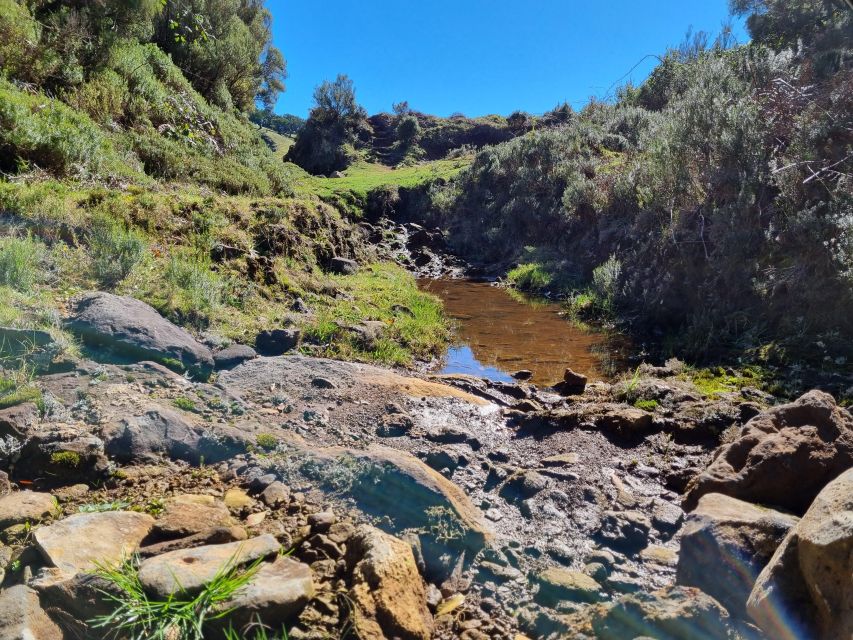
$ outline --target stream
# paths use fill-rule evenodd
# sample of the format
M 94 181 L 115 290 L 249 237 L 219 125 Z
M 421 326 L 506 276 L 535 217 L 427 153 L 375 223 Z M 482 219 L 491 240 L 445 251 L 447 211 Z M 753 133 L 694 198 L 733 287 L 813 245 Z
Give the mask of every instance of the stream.
M 586 330 L 567 320 L 562 313 L 562 307 L 557 303 L 530 298 L 516 292 L 485 283 L 466 280 L 445 280 L 421 279 L 418 286 L 442 299 L 446 312 L 455 322 L 455 340 L 442 359 L 441 373 L 467 374 L 498 381 L 512 381 L 511 373 L 525 369 L 532 371 L 531 383 L 542 385 L 551 385 L 561 380 L 566 367 L 583 374 L 592 381 L 606 378 L 615 355 L 611 352 L 604 335 Z

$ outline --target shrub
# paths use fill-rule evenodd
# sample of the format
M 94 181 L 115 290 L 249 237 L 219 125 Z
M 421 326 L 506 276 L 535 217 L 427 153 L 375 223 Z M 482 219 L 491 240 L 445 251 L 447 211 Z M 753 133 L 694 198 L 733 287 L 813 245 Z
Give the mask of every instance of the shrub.
M 147 248 L 143 237 L 137 232 L 117 221 L 106 217 L 96 218 L 92 223 L 89 240 L 92 262 L 93 275 L 101 284 L 109 286 L 114 285 L 129 275 L 134 267 L 143 259 Z
M 548 287 L 551 282 L 551 275 L 545 270 L 541 264 L 535 263 L 522 264 L 510 270 L 507 274 L 507 279 L 519 289 L 530 291 L 540 291 Z
M 0 283 L 22 292 L 29 292 L 40 279 L 40 264 L 45 254 L 44 245 L 28 236 L 24 238 L 16 238 L 12 237 L 0 239 Z
M 194 257 L 186 257 L 177 255 L 170 258 L 164 274 L 166 282 L 170 288 L 171 306 L 180 313 L 186 316 L 189 321 L 198 324 L 202 323 L 213 310 L 219 305 L 222 291 L 222 284 L 219 278 L 212 270 L 210 260 Z
M 261 433 L 256 436 L 256 442 L 259 447 L 264 450 L 269 451 L 276 449 L 279 443 L 278 439 L 273 434 L 267 433 Z

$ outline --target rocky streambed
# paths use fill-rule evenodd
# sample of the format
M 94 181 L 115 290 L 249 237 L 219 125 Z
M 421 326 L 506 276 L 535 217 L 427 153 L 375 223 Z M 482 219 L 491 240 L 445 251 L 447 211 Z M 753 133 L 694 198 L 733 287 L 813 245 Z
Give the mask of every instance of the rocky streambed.
M 107 363 L 81 359 L 35 379 L 41 399 L 0 410 L 2 449 L 0 638 L 100 638 L 116 632 L 116 611 L 130 611 L 141 602 L 191 602 L 222 587 L 224 574 L 242 583 L 206 611 L 202 637 L 260 638 L 260 625 L 293 638 L 792 638 L 848 638 L 853 630 L 853 528 L 853 417 L 827 394 L 815 390 L 786 405 L 751 387 L 709 398 L 680 376 L 681 364 L 641 368 L 632 381 L 589 383 L 569 370 L 561 384 L 549 388 L 456 375 L 434 376 L 298 355 L 257 358 L 248 346 L 217 353 L 142 305 L 106 294 L 82 298 L 68 323 L 81 337 L 118 357 Z M 196 637 L 177 619 L 167 622 L 163 637 Z M 177 374 L 162 364 L 203 372 L 217 370 L 207 382 Z M 139 632 L 132 622 L 118 636 Z

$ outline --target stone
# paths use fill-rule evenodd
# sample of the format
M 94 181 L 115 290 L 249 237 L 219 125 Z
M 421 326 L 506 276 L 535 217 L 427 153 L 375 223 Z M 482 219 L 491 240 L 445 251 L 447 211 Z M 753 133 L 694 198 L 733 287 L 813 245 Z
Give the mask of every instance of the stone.
M 651 545 L 639 553 L 644 562 L 655 564 L 665 567 L 676 567 L 679 560 L 679 556 L 678 552 L 672 549 L 658 545 Z
M 367 640 L 398 637 L 413 640 L 428 640 L 432 637 L 434 625 L 427 603 L 426 587 L 419 573 L 412 550 L 410 545 L 373 527 L 361 526 L 349 542 L 347 552 L 347 564 L 353 567 L 349 596 L 354 606 L 353 617 L 356 635 Z
M 51 565 L 60 569 L 69 577 L 81 572 L 93 571 L 97 565 L 117 564 L 135 552 L 154 524 L 154 519 L 149 515 L 135 512 L 115 511 L 111 512 L 74 514 L 56 523 L 38 528 L 34 532 L 35 543 L 42 555 Z
M 0 637 L 4 640 L 57 640 L 64 637 L 61 630 L 42 609 L 37 592 L 24 585 L 17 585 L 0 591 Z
M 231 510 L 237 512 L 253 507 L 256 502 L 243 490 L 236 487 L 232 487 L 225 492 L 223 499 L 224 504 Z
M 608 511 L 603 514 L 600 536 L 613 548 L 622 551 L 635 552 L 647 546 L 649 541 L 649 533 L 651 526 L 649 519 L 645 514 L 637 511 Z
M 620 597 L 611 603 L 594 605 L 563 620 L 568 637 L 592 637 L 604 640 L 617 640 L 647 637 L 663 640 L 675 640 L 699 638 L 703 640 L 731 640 L 736 637 L 729 615 L 723 607 L 711 597 L 694 588 L 673 586 L 652 593 L 644 592 L 628 594 Z
M 682 510 L 678 505 L 662 500 L 657 503 L 652 514 L 652 524 L 656 530 L 665 535 L 670 536 L 676 532 L 680 527 L 684 519 L 684 514 Z
M 769 637 L 786 639 L 806 637 L 827 640 L 853 637 L 853 467 L 827 485 L 819 494 L 801 520 L 788 534 L 756 581 L 748 600 L 747 609 L 750 616 Z
M 217 462 L 227 459 L 239 452 L 241 446 L 225 438 L 215 438 L 205 435 L 204 431 L 193 426 L 178 412 L 164 407 L 152 406 L 141 415 L 125 418 L 106 427 L 103 434 L 106 454 L 122 462 L 157 462 L 161 456 L 197 464 L 203 460 L 207 462 Z
M 277 507 L 287 503 L 290 499 L 290 491 L 289 487 L 280 481 L 276 480 L 270 484 L 261 492 L 260 497 L 264 504 L 270 507 Z
M 535 471 L 527 471 L 515 474 L 506 480 L 500 492 L 501 496 L 508 499 L 527 499 L 534 496 L 548 487 L 548 481 L 546 477 Z
M 329 510 L 315 513 L 308 516 L 308 522 L 314 531 L 320 532 L 324 532 L 328 531 L 336 521 L 337 517 L 333 511 Z
M 277 629 L 293 619 L 315 595 L 315 590 L 311 567 L 288 557 L 279 556 L 272 562 L 264 563 L 247 585 L 228 601 L 223 604 L 224 609 L 234 609 L 229 620 L 237 630 L 257 622 Z
M 245 540 L 249 537 L 244 527 L 234 525 L 229 527 L 211 527 L 199 533 L 176 539 L 167 540 L 151 544 L 147 544 L 139 549 L 139 555 L 144 558 L 159 555 L 170 552 L 192 548 L 206 545 L 221 544 Z
M 594 418 L 594 424 L 601 429 L 623 435 L 633 435 L 645 433 L 651 429 L 653 422 L 653 416 L 647 412 L 627 405 L 609 405 L 602 408 Z
M 73 314 L 67 324 L 67 328 L 88 344 L 106 348 L 119 355 L 139 360 L 152 360 L 163 363 L 177 362 L 192 373 L 205 377 L 213 370 L 214 362 L 210 349 L 199 342 L 188 332 L 165 319 L 150 305 L 130 297 L 124 297 L 102 292 L 93 292 L 82 295 L 78 300 Z
M 570 466 L 578 463 L 579 457 L 577 453 L 573 452 L 558 454 L 542 459 L 541 464 L 546 467 L 557 467 Z
M 273 329 L 271 330 L 264 330 L 257 334 L 255 345 L 258 353 L 264 356 L 279 356 L 297 347 L 301 337 L 301 332 L 296 329 Z
M 28 402 L 8 407 L 0 411 L 0 437 L 5 437 L 10 436 L 19 439 L 24 439 L 28 437 L 39 422 L 40 412 L 36 404 Z
M 578 395 L 583 393 L 586 387 L 588 380 L 586 376 L 575 372 L 571 369 L 567 368 L 564 373 L 563 381 L 554 386 L 555 390 L 562 395 Z
M 261 536 L 244 541 L 215 545 L 208 545 L 187 550 L 174 551 L 147 559 L 142 562 L 139 569 L 139 579 L 145 590 L 157 597 L 165 598 L 178 593 L 194 594 L 198 592 L 224 569 L 238 566 L 278 553 L 281 546 L 272 535 L 266 534 Z
M 701 498 L 695 511 L 690 514 L 682 530 L 681 548 L 677 572 L 677 584 L 698 587 L 718 600 L 731 614 L 742 618 L 746 616 L 746 602 L 756 578 L 787 534 L 798 523 L 798 518 L 720 494 L 707 494 Z
M 153 535 L 159 538 L 177 538 L 198 534 L 212 528 L 221 527 L 227 528 L 234 524 L 228 509 L 224 504 L 207 495 L 182 494 L 168 499 L 161 514 L 157 519 L 153 529 Z
M 0 530 L 19 524 L 30 523 L 34 524 L 57 514 L 59 510 L 59 504 L 51 494 L 28 491 L 19 491 L 6 494 L 0 498 Z
M 333 257 L 330 262 L 330 271 L 337 274 L 346 275 L 353 275 L 357 273 L 359 269 L 359 264 L 355 261 L 350 259 L 339 257 Z
M 558 567 L 551 567 L 536 575 L 536 581 L 539 585 L 539 590 L 536 595 L 536 601 L 547 606 L 553 606 L 563 600 L 589 603 L 601 601 L 602 586 L 590 576 L 582 572 Z
M 533 376 L 533 372 L 529 370 L 523 369 L 524 370 L 519 370 L 511 374 L 514 379 L 524 381 L 528 380 Z
M 231 369 L 247 361 L 257 357 L 257 352 L 249 346 L 240 344 L 233 344 L 213 354 L 215 370 L 222 370 Z
M 800 515 L 806 510 L 823 487 L 842 472 L 853 466 L 853 416 L 845 409 L 837 406 L 831 395 L 815 390 L 805 394 L 795 402 L 775 407 L 755 417 L 744 426 L 734 441 L 721 447 L 708 467 L 689 483 L 683 504 L 688 511 L 694 509 L 702 496 L 709 493 L 721 493 L 750 502 L 769 505 Z

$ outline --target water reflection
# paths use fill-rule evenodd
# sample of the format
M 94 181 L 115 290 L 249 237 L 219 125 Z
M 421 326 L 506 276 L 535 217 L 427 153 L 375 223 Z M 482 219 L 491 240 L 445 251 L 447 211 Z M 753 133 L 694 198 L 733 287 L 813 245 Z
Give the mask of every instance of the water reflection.
M 587 332 L 569 322 L 559 314 L 559 305 L 551 303 L 528 304 L 511 295 L 505 290 L 488 284 L 459 280 L 422 280 L 419 286 L 443 299 L 447 314 L 456 320 L 458 341 L 446 354 L 443 373 L 465 373 L 502 381 L 511 380 L 510 373 L 526 368 L 533 372 L 532 383 L 543 385 L 552 384 L 560 380 L 567 366 L 593 380 L 603 379 L 601 355 L 606 349 L 603 335 Z

